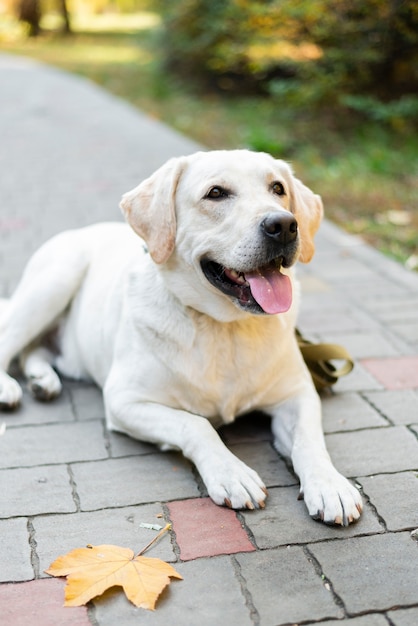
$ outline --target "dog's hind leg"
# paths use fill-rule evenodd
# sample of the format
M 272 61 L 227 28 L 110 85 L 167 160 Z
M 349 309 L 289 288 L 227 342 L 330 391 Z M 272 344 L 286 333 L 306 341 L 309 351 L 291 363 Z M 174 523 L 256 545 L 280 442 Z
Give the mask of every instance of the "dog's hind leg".
M 11 409 L 19 404 L 21 397 L 20 385 L 6 373 L 12 359 L 18 355 L 27 347 L 51 329 L 68 306 L 79 288 L 89 264 L 89 255 L 79 231 L 68 231 L 51 239 L 38 250 L 29 262 L 16 291 L 3 310 L 0 322 L 0 408 Z M 52 369 L 44 359 L 40 359 L 40 352 L 32 352 L 33 358 L 26 359 L 28 375 L 48 367 L 48 375 Z M 56 380 L 51 386 L 56 389 Z
M 24 350 L 20 358 L 20 362 L 21 368 L 28 382 L 28 387 L 33 396 L 37 399 L 43 401 L 47 401 L 51 400 L 60 394 L 62 387 L 60 379 L 51 364 L 54 359 L 54 354 L 49 350 L 42 346 L 31 349 Z

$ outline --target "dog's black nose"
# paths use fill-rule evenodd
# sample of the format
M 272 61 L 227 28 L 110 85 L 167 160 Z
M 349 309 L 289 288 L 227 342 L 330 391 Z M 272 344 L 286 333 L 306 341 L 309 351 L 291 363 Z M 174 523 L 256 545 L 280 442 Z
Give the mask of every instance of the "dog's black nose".
M 285 244 L 293 242 L 297 238 L 298 225 L 296 219 L 291 213 L 271 213 L 266 216 L 261 223 L 260 226 L 265 235 L 272 238 L 278 242 L 278 243 Z

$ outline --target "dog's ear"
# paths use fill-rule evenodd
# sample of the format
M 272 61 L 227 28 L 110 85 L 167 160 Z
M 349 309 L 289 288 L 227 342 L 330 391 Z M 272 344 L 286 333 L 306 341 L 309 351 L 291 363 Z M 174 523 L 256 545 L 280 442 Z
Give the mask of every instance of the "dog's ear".
M 185 164 L 185 158 L 172 158 L 151 176 L 145 180 L 137 187 L 123 195 L 120 205 L 127 221 L 136 233 L 145 240 L 153 260 L 160 264 L 166 262 L 172 253 L 175 245 L 176 231 L 175 196 L 178 183 Z
M 323 214 L 323 204 L 320 196 L 315 194 L 299 180 L 293 176 L 293 211 L 298 223 L 301 245 L 299 260 L 304 263 L 308 263 L 312 259 L 315 249 L 313 238 L 319 227 Z

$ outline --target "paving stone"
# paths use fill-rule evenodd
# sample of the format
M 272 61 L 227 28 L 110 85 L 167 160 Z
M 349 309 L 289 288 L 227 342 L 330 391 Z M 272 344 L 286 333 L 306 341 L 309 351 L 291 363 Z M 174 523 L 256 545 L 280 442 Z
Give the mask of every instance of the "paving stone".
M 408 322 L 403 321 L 403 322 L 396 324 L 392 322 L 390 325 L 390 328 L 399 335 L 410 344 L 414 344 L 414 350 L 410 352 L 416 354 L 416 346 L 418 342 L 418 324 L 416 318 L 416 310 L 415 312 L 415 318 Z
M 393 298 L 402 298 L 405 294 L 404 286 L 395 284 L 391 281 L 374 274 L 370 280 L 358 281 L 346 281 L 340 286 L 336 281 L 335 285 L 336 289 L 340 288 L 346 298 L 352 298 L 362 306 L 366 303 L 368 299 L 375 299 L 384 298 L 389 291 L 393 294 Z
M 198 489 L 192 473 L 191 466 L 180 454 L 170 453 L 157 454 L 117 459 L 110 459 L 104 462 L 74 464 L 72 467 L 82 510 L 93 510 L 108 507 L 117 507 L 164 500 L 169 500 L 199 496 Z
M 319 562 L 325 575 L 331 582 L 335 591 L 343 601 L 349 613 L 353 614 L 365 611 L 387 610 L 395 606 L 406 606 L 418 603 L 418 588 L 416 583 L 418 576 L 418 546 L 407 533 L 387 534 L 354 538 L 345 541 L 313 544 L 309 548 Z
M 362 365 L 387 389 L 393 390 L 402 389 L 418 389 L 418 355 L 405 357 L 381 359 L 362 359 Z
M 273 448 L 271 443 L 267 442 L 255 442 L 253 443 L 244 443 L 230 446 L 230 450 L 240 459 L 257 472 L 267 487 L 278 486 L 284 486 L 297 484 L 298 480 L 289 472 L 284 461 L 279 456 Z
M 305 299 L 304 294 L 302 297 L 302 310 L 298 320 L 298 326 L 302 333 L 309 337 L 309 333 L 326 333 L 327 335 L 331 333 L 348 333 L 359 332 L 364 333 L 367 328 L 375 330 L 375 322 L 365 313 L 358 308 L 351 307 L 347 302 L 335 301 L 332 305 L 326 308 L 318 306 L 316 301 L 313 307 L 304 307 Z M 302 283 L 302 294 L 305 289 Z
M 260 617 L 260 626 L 280 626 L 286 624 L 294 624 L 306 620 L 316 620 L 328 618 L 339 618 L 343 616 L 342 610 L 334 603 L 332 594 L 325 587 L 321 579 L 316 573 L 312 565 L 305 556 L 301 548 L 295 546 L 291 547 L 239 555 L 235 557 L 240 565 L 242 574 Z
M 364 493 L 368 496 L 380 515 L 385 521 L 389 530 L 397 530 L 414 529 L 418 528 L 418 472 L 405 472 L 397 474 L 384 474 L 357 479 L 363 487 Z
M 383 391 L 366 392 L 365 396 L 385 417 L 395 424 L 409 424 L 418 423 L 418 392 L 411 390 L 392 391 L 387 390 Z
M 323 423 L 324 432 L 329 433 L 350 430 L 356 430 L 362 428 L 370 428 L 382 426 L 387 426 L 388 422 L 358 394 L 347 392 L 349 393 L 339 393 L 322 397 Z
M 374 316 L 385 322 L 401 322 L 416 321 L 416 313 L 418 309 L 418 294 L 410 293 L 407 295 L 402 296 L 404 297 L 394 299 L 393 297 L 388 298 L 372 299 L 367 301 L 367 309 L 372 312 Z
M 309 543 L 315 541 L 338 538 L 342 539 L 363 534 L 384 532 L 372 511 L 366 506 L 359 521 L 347 527 L 329 526 L 312 519 L 309 514 L 303 501 L 297 499 L 299 488 L 297 487 L 270 489 L 265 509 L 249 512 L 245 511 L 241 512 L 247 526 L 253 535 L 258 548 L 267 549 L 284 545 Z
M 393 611 L 388 612 L 388 616 L 391 620 L 394 626 L 415 626 L 418 622 L 418 608 L 403 609 L 400 609 Z
M 48 580 L 34 580 L 26 583 L 0 585 L 0 613 L 2 626 L 29 626 L 33 625 L 48 626 L 91 626 L 86 607 L 63 607 L 64 591 L 64 583 L 62 579 L 50 579 Z
M 77 509 L 72 496 L 69 474 L 65 466 L 47 466 L 5 470 L 0 470 L 0 517 L 25 516 L 36 515 L 42 513 L 56 513 L 73 512 Z
M 147 454 L 154 453 L 156 449 L 154 445 L 138 441 L 126 435 L 114 432 L 108 432 L 108 438 L 110 446 L 110 455 L 114 458 L 126 456 Z
M 418 443 L 416 437 L 404 427 L 399 426 L 385 428 L 369 429 L 356 432 L 349 432 L 337 434 L 330 434 L 326 436 L 327 446 L 336 467 L 344 476 L 361 476 L 374 474 L 382 472 L 397 472 L 407 470 L 412 470 L 418 467 Z
M 332 254 L 332 263 L 329 262 L 330 254 L 316 258 L 320 267 L 320 273 L 327 281 L 339 284 L 345 284 L 348 282 L 352 285 L 358 286 L 360 284 L 366 283 L 370 284 L 376 277 L 374 270 L 366 266 L 361 260 L 357 259 L 350 255 L 337 255 Z
M 74 406 L 74 410 L 78 420 L 83 421 L 93 419 L 103 419 L 105 416 L 105 412 L 102 392 L 97 386 L 93 384 L 67 380 L 65 384 L 71 395 L 72 401 Z
M 26 518 L 16 518 L 8 520 L 0 520 L 0 582 L 13 582 L 32 579 L 34 575 L 30 560 L 31 552 L 29 544 L 29 536 Z
M 166 523 L 164 518 L 158 518 L 157 515 L 163 513 L 163 506 L 159 503 L 147 505 L 110 509 L 86 513 L 82 512 L 70 515 L 39 516 L 32 521 L 35 532 L 36 550 L 39 560 L 39 571 L 41 576 L 47 576 L 42 572 L 59 556 L 79 547 L 83 547 L 89 544 L 95 545 L 110 544 L 130 548 L 138 553 L 159 532 L 140 527 L 140 523 L 156 524 L 162 526 Z M 147 556 L 159 558 L 165 561 L 174 561 L 175 557 L 170 540 L 170 535 L 166 534 L 147 552 Z
M 0 413 L 0 423 L 4 422 L 8 428 L 30 425 L 59 423 L 74 422 L 74 415 L 70 398 L 68 391 L 64 389 L 59 397 L 50 402 L 41 402 L 37 401 L 23 388 L 23 396 L 21 405 L 16 411 Z M 22 380 L 19 381 L 22 386 Z
M 180 556 L 183 561 L 195 559 L 200 557 L 251 551 L 255 550 L 234 511 L 216 505 L 208 498 L 197 498 L 169 503 L 168 507 L 177 543 L 180 548 Z
M 326 330 L 318 334 L 321 341 L 328 343 L 333 343 L 343 345 L 355 359 L 363 359 L 370 357 L 397 357 L 399 354 L 394 338 L 386 331 L 380 330 L 363 329 L 363 331 L 333 333 Z
M 0 468 L 24 467 L 43 464 L 62 463 L 107 458 L 108 454 L 104 444 L 103 427 L 100 422 L 55 424 L 8 429 L 0 439 Z
M 154 612 L 136 608 L 127 601 L 120 592 L 113 591 L 94 601 L 95 607 L 94 616 L 100 626 L 113 626 L 118 623 L 127 626 L 166 626 L 170 624 L 178 626 L 214 626 L 218 624 L 228 623 L 232 626 L 249 626 L 253 625 L 230 558 L 221 556 L 208 559 L 200 559 L 174 565 L 175 569 L 183 576 L 183 580 L 172 579 L 171 583 L 163 592 L 159 599 Z

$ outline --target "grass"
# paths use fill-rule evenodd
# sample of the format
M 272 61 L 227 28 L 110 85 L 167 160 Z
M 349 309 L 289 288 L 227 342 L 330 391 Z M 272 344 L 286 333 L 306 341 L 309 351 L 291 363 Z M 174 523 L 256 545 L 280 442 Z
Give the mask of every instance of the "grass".
M 296 173 L 323 198 L 327 216 L 350 232 L 358 234 L 385 253 L 413 268 L 418 269 L 418 137 L 399 121 L 398 128 L 384 126 L 375 122 L 365 123 L 354 117 L 337 124 L 333 115 L 326 112 L 311 114 L 305 109 L 297 113 L 268 98 L 245 97 L 198 90 L 191 80 L 183 80 L 164 70 L 159 38 L 161 26 L 157 15 L 145 12 L 132 15 L 106 15 L 73 19 L 74 34 L 68 38 L 59 36 L 52 31 L 38 38 L 27 39 L 18 24 L 11 19 L 3 19 L 0 34 L 0 49 L 10 53 L 26 55 L 87 77 L 135 105 L 150 115 L 163 121 L 210 148 L 227 148 L 244 147 L 266 151 L 292 162 Z M 42 26 L 51 28 L 56 25 L 53 15 Z

